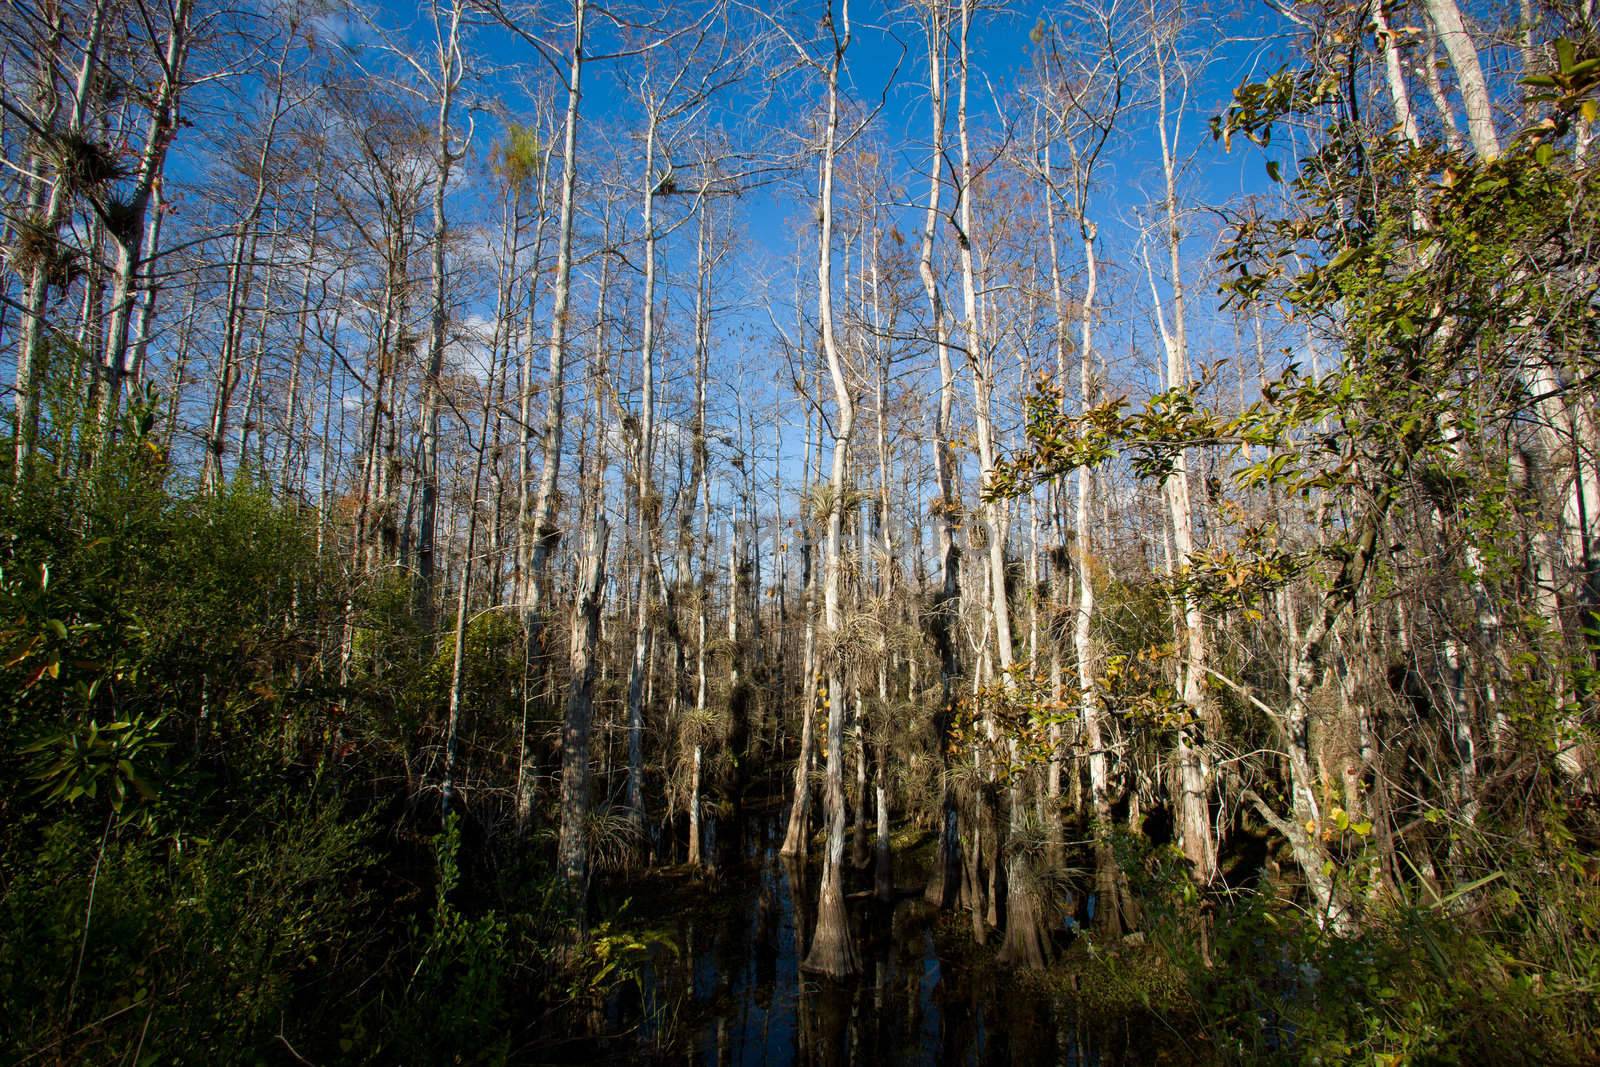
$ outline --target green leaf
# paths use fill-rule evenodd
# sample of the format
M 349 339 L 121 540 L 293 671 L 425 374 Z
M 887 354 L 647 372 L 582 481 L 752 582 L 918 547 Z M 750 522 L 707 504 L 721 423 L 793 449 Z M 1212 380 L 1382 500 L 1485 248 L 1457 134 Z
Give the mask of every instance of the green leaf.
M 1573 68 L 1575 60 L 1575 47 L 1573 41 L 1567 38 L 1558 38 L 1553 43 L 1558 65 L 1558 69 L 1564 73 L 1570 72 Z
M 1361 246 L 1353 245 L 1342 249 L 1327 265 L 1327 269 L 1331 271 L 1337 270 L 1346 265 L 1358 255 L 1361 250 Z
M 1472 892 L 1503 877 L 1504 871 L 1497 871 L 1460 887 L 1445 896 L 1434 902 L 1433 907 L 1438 908 L 1443 907 L 1467 894 Z

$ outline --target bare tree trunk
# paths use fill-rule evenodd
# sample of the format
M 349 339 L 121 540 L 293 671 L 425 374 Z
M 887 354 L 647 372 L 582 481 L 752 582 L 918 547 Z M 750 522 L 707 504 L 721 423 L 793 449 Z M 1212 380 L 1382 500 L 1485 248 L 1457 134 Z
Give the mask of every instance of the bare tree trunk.
M 700 516 L 698 537 L 701 572 L 700 588 L 694 598 L 696 618 L 695 709 L 696 735 L 692 738 L 690 797 L 690 864 L 698 864 L 701 859 L 701 816 L 700 801 L 703 742 L 697 726 L 704 721 L 708 702 L 707 646 L 709 630 L 711 511 L 711 490 L 706 425 L 707 380 L 710 340 L 709 331 L 711 267 L 707 254 L 707 206 L 702 203 L 696 241 L 697 284 L 695 310 L 695 394 L 691 449 L 691 473 L 680 525 L 679 585 L 687 585 L 692 564 L 692 544 L 696 540 L 693 517 L 698 509 Z
M 710 476 L 708 466 L 701 487 L 701 581 L 697 599 L 696 732 L 693 740 L 690 806 L 691 836 L 691 863 L 699 863 L 701 855 L 700 765 L 703 759 L 704 738 L 700 734 L 700 724 L 704 722 L 708 706 L 709 684 L 707 645 L 709 634 L 709 604 L 712 586 L 711 541 L 711 517 L 712 513 Z M 704 438 L 705 380 L 702 366 L 697 386 L 697 428 L 699 435 L 698 448 L 704 453 L 706 446 Z
M 478 527 L 478 509 L 495 396 L 495 383 L 498 364 L 493 356 L 485 385 L 474 471 L 469 496 L 465 553 L 462 560 L 453 637 L 452 670 L 446 735 L 445 766 L 441 795 L 441 814 L 448 816 L 454 797 L 458 772 L 458 733 L 463 701 L 465 653 L 468 636 L 468 615 Z M 574 660 L 579 659 L 575 650 Z
M 527 299 L 527 313 L 518 392 L 518 454 L 517 465 L 518 497 L 516 517 L 517 543 L 512 592 L 519 602 L 526 600 L 533 545 L 532 514 L 533 501 L 530 492 L 529 456 L 532 439 L 532 420 L 531 407 L 539 283 L 542 270 L 545 228 L 549 217 L 548 198 L 551 152 L 543 150 L 539 157 L 537 169 L 538 179 L 536 211 Z
M 263 410 L 265 406 L 267 335 L 274 304 L 274 284 L 278 272 L 279 218 L 275 208 L 261 289 L 261 309 L 256 323 L 254 353 L 245 387 L 245 404 L 239 429 L 237 471 L 245 470 L 250 460 L 249 453 L 252 433 L 258 439 L 256 472 L 258 479 L 265 473 L 259 460 L 262 450 L 260 442 L 265 440 L 265 430 L 261 423 Z
M 1086 465 L 1078 469 L 1075 526 L 1077 557 L 1077 607 L 1074 624 L 1074 646 L 1084 744 L 1088 747 L 1091 817 L 1094 844 L 1097 905 L 1093 923 L 1111 937 L 1119 936 L 1130 918 L 1122 913 L 1125 880 L 1111 845 L 1112 813 L 1107 740 L 1094 668 L 1096 659 L 1092 631 L 1096 598 L 1089 562 L 1092 542 L 1091 503 L 1093 497 L 1091 468 Z M 1080 403 L 1084 412 L 1093 406 L 1093 330 L 1098 282 L 1097 233 L 1095 225 L 1083 218 L 1080 210 L 1079 223 L 1085 258 L 1086 282 L 1080 326 Z
M 1492 101 L 1474 43 L 1464 25 L 1456 0 L 1423 0 L 1423 7 L 1448 55 L 1455 74 L 1473 148 L 1481 160 L 1487 161 L 1499 157 L 1500 147 L 1494 121 Z
M 1069 315 L 1064 292 L 1057 235 L 1054 182 L 1049 138 L 1043 146 L 1043 169 L 1047 187 L 1045 196 L 1047 240 L 1050 268 L 1052 310 L 1054 322 L 1056 377 L 1062 391 L 1061 402 L 1066 407 L 1070 337 Z M 1055 511 L 1057 546 L 1051 555 L 1052 612 L 1068 605 L 1069 597 L 1065 590 L 1069 559 L 1067 543 L 1067 489 L 1064 478 L 1053 482 L 1052 498 Z M 1051 734 L 1051 755 L 1047 793 L 1050 807 L 1049 818 L 1052 857 L 1058 860 L 1061 849 L 1060 784 L 1062 771 L 1061 732 L 1059 726 L 1053 726 Z M 1063 697 L 1061 641 L 1051 635 L 1051 680 L 1052 698 L 1059 701 Z M 1073 782 L 1080 777 L 1074 768 Z
M 220 486 L 224 478 L 223 464 L 233 395 L 243 371 L 243 317 L 254 272 L 261 217 L 270 180 L 269 166 L 276 144 L 278 127 L 288 112 L 286 67 L 292 35 L 278 60 L 274 81 L 272 111 L 254 158 L 255 182 L 251 197 L 233 231 L 217 382 L 202 469 L 202 485 L 214 489 Z M 248 432 L 249 416 L 247 411 L 245 432 L 241 434 L 241 463 L 243 441 Z M 264 309 L 270 303 L 270 290 L 263 300 Z
M 1384 58 L 1385 75 L 1397 124 L 1406 140 L 1413 144 L 1419 143 L 1420 139 L 1418 125 L 1411 105 L 1400 53 L 1395 36 L 1388 23 L 1386 11 L 1386 0 L 1370 0 L 1370 10 L 1379 46 Z
M 295 455 L 295 430 L 298 420 L 303 365 L 307 348 L 311 311 L 313 280 L 319 252 L 321 195 L 323 184 L 323 156 L 319 151 L 315 168 L 314 187 L 310 212 L 308 246 L 297 313 L 297 332 L 284 406 L 285 438 L 281 457 L 279 479 L 284 488 L 303 489 L 303 462 L 300 469 L 301 477 L 296 478 Z M 302 457 L 309 452 L 309 413 L 308 426 L 300 441 L 300 450 Z
M 135 389 L 144 385 L 145 364 L 157 315 L 161 290 L 161 277 L 155 269 L 156 260 L 161 251 L 161 236 L 165 214 L 165 184 L 158 183 L 153 192 L 151 204 L 151 221 L 147 231 L 141 261 L 145 274 L 140 286 L 144 297 L 137 304 L 130 327 L 129 355 L 127 361 L 129 379 Z M 261 336 L 265 335 L 265 316 L 262 322 Z
M 51 277 L 50 255 L 46 254 L 31 266 L 26 275 L 16 359 L 14 383 L 16 398 L 15 478 L 22 479 L 37 436 L 40 394 L 45 368 L 45 320 Z M 96 0 L 89 12 L 84 38 L 83 55 L 77 74 L 66 129 L 68 137 L 82 136 L 95 70 L 99 64 L 108 0 Z M 59 173 L 50 187 L 36 221 L 47 254 L 52 252 L 71 207 L 71 193 L 64 175 Z M 46 70 L 41 73 L 43 84 L 53 87 L 47 93 L 53 97 L 54 71 Z M 50 152 L 50 147 L 41 140 L 36 156 L 41 163 Z
M 1176 752 L 1178 790 L 1174 805 L 1180 845 L 1190 864 L 1192 877 L 1203 886 L 1216 878 L 1217 847 L 1212 835 L 1208 798 L 1208 774 L 1200 737 L 1219 724 L 1206 696 L 1206 644 L 1203 618 L 1194 595 L 1186 590 L 1178 596 L 1179 635 L 1186 650 L 1180 678 L 1181 698 L 1188 709 L 1189 721 L 1178 726 Z M 1177 128 L 1169 128 L 1169 69 L 1175 61 L 1173 45 L 1163 28 L 1152 25 L 1157 83 L 1157 117 L 1164 178 L 1165 239 L 1172 301 L 1171 330 L 1167 328 L 1152 273 L 1150 280 L 1156 315 L 1166 357 L 1166 383 L 1168 389 L 1186 389 L 1190 383 L 1186 304 L 1180 252 L 1182 235 L 1177 202 Z M 1192 509 L 1189 494 L 1187 456 L 1180 449 L 1163 484 L 1175 550 L 1171 566 L 1172 577 L 1182 583 L 1195 551 Z
M 643 181 L 644 275 L 641 342 L 641 409 L 634 435 L 635 484 L 638 516 L 639 571 L 637 577 L 633 653 L 627 691 L 628 774 L 627 785 L 627 810 L 639 845 L 645 841 L 643 788 L 644 676 L 652 645 L 651 609 L 654 587 L 650 580 L 660 506 L 655 497 L 651 472 L 654 429 L 654 364 L 657 238 L 653 213 L 658 177 L 654 174 L 657 115 L 652 109 L 647 126 Z
M 104 378 L 99 417 L 103 441 L 112 437 L 119 411 L 139 275 L 145 252 L 150 209 L 157 186 L 164 172 L 166 159 L 179 123 L 179 106 L 189 45 L 193 0 L 175 0 L 171 13 L 163 55 L 161 82 L 154 95 L 146 138 L 135 173 L 134 187 L 118 209 L 118 221 L 111 234 L 117 254 L 106 346 L 100 369 Z
M 697 736 L 692 747 L 691 770 L 689 789 L 689 812 L 688 865 L 697 867 L 702 864 L 702 817 L 700 797 L 703 755 L 703 744 Z
M 801 576 L 803 627 L 801 724 L 800 749 L 796 760 L 792 798 L 782 851 L 785 856 L 805 856 L 809 842 L 810 796 L 809 774 L 814 748 L 814 722 L 819 689 L 815 659 L 816 578 L 811 530 L 812 517 L 805 513 L 810 510 L 812 482 L 813 414 L 808 402 L 806 431 L 803 455 L 800 526 L 801 532 Z
M 979 304 L 975 240 L 973 170 L 968 122 L 969 48 L 974 0 L 961 0 L 960 13 L 957 117 L 959 152 L 959 219 L 957 235 L 964 301 L 963 328 L 973 380 L 975 428 L 981 480 L 987 484 L 998 461 L 991 406 L 996 369 Z M 1002 689 L 1015 691 L 1013 634 L 1007 586 L 1005 550 L 1007 535 L 1006 502 L 991 498 L 982 504 L 988 568 L 988 615 L 993 624 L 994 648 Z M 1036 948 L 1043 943 L 1039 910 L 1033 897 L 1036 889 L 1020 851 L 1013 849 L 1006 863 L 1006 959 L 1029 967 L 1042 961 L 1035 952 L 1024 950 L 1024 944 Z M 998 920 L 1000 857 L 998 834 L 991 834 L 993 859 L 990 865 L 989 924 Z M 1021 828 L 1021 789 L 1016 784 L 1008 791 L 1011 808 L 1010 827 L 1013 834 Z M 992 742 L 997 737 L 993 720 L 986 725 Z
M 954 485 L 956 466 L 951 425 L 954 390 L 954 373 L 947 342 L 945 313 L 933 261 L 936 226 L 941 210 L 946 84 L 943 63 L 948 39 L 943 2 L 927 6 L 927 23 L 932 131 L 928 201 L 924 216 L 918 266 L 930 312 L 940 382 L 935 429 L 934 458 L 938 494 L 936 534 L 941 588 L 933 595 L 932 631 L 940 659 L 941 705 L 935 720 L 936 744 L 941 763 L 941 823 L 937 855 L 924 896 L 942 909 L 954 906 L 960 890 L 961 868 L 959 810 L 951 782 L 950 743 L 955 714 L 955 682 L 960 670 L 957 632 L 960 622 L 960 558 L 956 535 L 959 505 Z
M 423 631 L 430 641 L 434 620 L 436 532 L 438 501 L 439 427 L 447 320 L 446 246 L 450 232 L 445 200 L 454 164 L 466 154 L 466 143 L 452 147 L 452 114 L 454 97 L 464 72 L 460 43 L 461 5 L 452 1 L 448 15 L 448 27 L 436 37 L 437 74 L 428 74 L 439 99 L 435 128 L 431 253 L 431 284 L 428 365 L 423 380 L 421 423 L 421 510 L 418 536 L 416 610 Z M 432 13 L 436 32 L 440 30 L 437 0 Z
M 824 560 L 824 629 L 830 643 L 838 641 L 842 622 L 841 595 L 843 563 L 841 557 L 846 468 L 856 409 L 835 335 L 832 296 L 832 256 L 834 179 L 839 120 L 839 75 L 850 36 L 847 0 L 842 10 L 842 26 L 830 25 L 834 36 L 833 52 L 826 67 L 828 105 L 821 165 L 820 215 L 818 265 L 818 314 L 821 336 L 837 409 L 829 488 L 827 537 Z M 843 875 L 846 826 L 843 768 L 845 711 L 843 681 L 837 648 L 830 650 L 825 706 L 828 712 L 827 785 L 828 840 L 819 892 L 816 928 L 804 967 L 837 979 L 857 973 L 861 966 L 850 931 L 843 890 Z
M 878 581 L 875 595 L 882 611 L 888 613 L 895 598 L 896 556 L 891 520 L 890 477 L 890 452 L 887 427 L 889 356 L 884 341 L 886 331 L 883 319 L 880 285 L 879 236 L 875 227 L 871 254 L 870 283 L 873 343 L 877 359 L 875 419 L 878 463 L 878 489 L 876 515 L 882 555 L 877 574 Z M 886 724 L 880 724 L 873 746 L 873 781 L 876 822 L 874 838 L 874 872 L 875 894 L 880 901 L 890 902 L 893 895 L 893 878 L 887 769 Z M 892 659 L 887 640 L 888 619 L 884 619 L 878 653 L 877 680 L 877 709 L 880 716 L 890 716 L 888 676 Z M 867 736 L 862 737 L 863 750 L 867 748 Z
M 587 0 L 573 0 L 574 23 L 573 50 L 567 76 L 567 101 L 560 211 L 558 225 L 558 250 L 550 332 L 546 422 L 543 445 L 543 464 L 533 519 L 533 540 L 523 592 L 525 626 L 531 643 L 536 638 L 543 574 L 560 533 L 556 524 L 557 485 L 560 469 L 564 407 L 564 378 L 566 334 L 571 296 L 572 248 L 576 211 L 577 142 Z
M 609 528 L 603 513 L 596 508 L 582 560 L 577 598 L 572 613 L 571 665 L 572 673 L 562 732 L 562 768 L 561 819 L 557 860 L 579 922 L 583 927 L 589 874 L 587 836 L 590 804 L 589 787 L 589 745 L 593 711 L 593 690 Z
M 960 52 L 957 114 L 960 151 L 959 225 L 957 239 L 960 256 L 964 303 L 963 325 L 968 361 L 973 377 L 975 426 L 981 478 L 986 484 L 997 462 L 991 408 L 994 370 L 977 293 L 977 269 L 974 246 L 973 177 L 968 128 L 967 94 L 969 77 L 968 44 L 971 15 L 976 0 L 961 0 Z M 1012 631 L 1005 576 L 1006 515 L 1003 500 L 988 500 L 982 505 L 990 576 L 988 611 L 993 621 L 999 667 L 1004 676 L 1010 671 L 1013 661 Z

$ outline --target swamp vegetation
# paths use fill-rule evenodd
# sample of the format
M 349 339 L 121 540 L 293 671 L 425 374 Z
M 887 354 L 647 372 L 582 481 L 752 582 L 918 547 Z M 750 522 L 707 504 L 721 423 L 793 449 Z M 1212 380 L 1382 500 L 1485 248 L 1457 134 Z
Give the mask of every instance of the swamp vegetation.
M 343 6 L 333 0 L 33 0 L 0 10 L 0 346 L 10 370 L 0 482 L 0 1063 L 1589 1064 L 1600 1060 L 1600 28 L 1590 0 L 1308 0 L 1225 14 L 1175 0 L 652 5 L 466 0 Z

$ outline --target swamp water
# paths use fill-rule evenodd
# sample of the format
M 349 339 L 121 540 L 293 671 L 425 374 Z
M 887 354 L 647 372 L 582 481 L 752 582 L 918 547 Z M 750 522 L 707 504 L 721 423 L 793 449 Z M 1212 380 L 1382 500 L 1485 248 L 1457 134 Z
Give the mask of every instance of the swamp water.
M 864 973 L 850 982 L 836 983 L 802 971 L 819 873 L 778 856 L 783 828 L 779 816 L 763 813 L 721 842 L 716 888 L 689 881 L 640 889 L 632 899 L 632 915 L 671 937 L 680 952 L 659 952 L 646 972 L 641 995 L 617 999 L 606 1010 L 611 1033 L 598 1060 L 725 1065 L 1061 1064 L 1082 1067 L 1191 1062 L 1181 1043 L 1154 1020 L 1096 1020 L 1076 1005 L 1015 980 L 994 964 L 988 950 L 974 950 L 966 914 L 944 916 L 921 900 L 926 873 L 905 857 L 897 856 L 895 901 L 887 903 L 853 892 L 848 906 Z M 847 876 L 847 888 L 870 882 L 870 871 Z

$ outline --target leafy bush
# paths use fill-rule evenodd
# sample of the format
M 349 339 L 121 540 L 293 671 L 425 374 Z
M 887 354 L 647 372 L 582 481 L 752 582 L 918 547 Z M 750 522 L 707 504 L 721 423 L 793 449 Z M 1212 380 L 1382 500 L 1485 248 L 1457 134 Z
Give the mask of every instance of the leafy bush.
M 1547 857 L 1513 856 L 1513 865 L 1450 894 L 1418 901 L 1402 897 L 1371 909 L 1359 934 L 1339 937 L 1265 890 L 1240 893 L 1223 903 L 1211 919 L 1176 850 L 1125 837 L 1118 841 L 1119 857 L 1145 905 L 1146 934 L 1155 956 L 1140 968 L 1183 979 L 1184 996 L 1145 1006 L 1189 1015 L 1174 1025 L 1201 1034 L 1226 1062 L 1437 1064 L 1528 1062 L 1560 1064 L 1593 1062 L 1597 1019 L 1591 991 L 1600 977 L 1600 956 L 1593 937 L 1600 895 L 1573 866 L 1563 876 Z M 1108 985 L 1139 988 L 1124 951 L 1097 952 L 1098 979 Z M 1559 915 L 1559 933 L 1548 926 Z
M 303 979 L 327 982 L 362 951 L 369 904 L 356 879 L 371 859 L 366 820 L 345 818 L 338 808 L 284 795 L 208 837 L 115 834 L 97 860 L 94 834 L 75 819 L 59 819 L 38 830 L 36 851 L 5 850 L 0 915 L 9 961 L 0 971 L 0 1007 L 9 1021 L 0 1048 L 7 1056 L 43 1052 L 59 1062 L 109 1062 L 137 1048 L 150 1055 L 187 1061 L 235 1062 L 248 1050 L 264 1051 L 283 1026 L 295 1033 L 308 1025 L 304 1013 L 289 1013 Z

